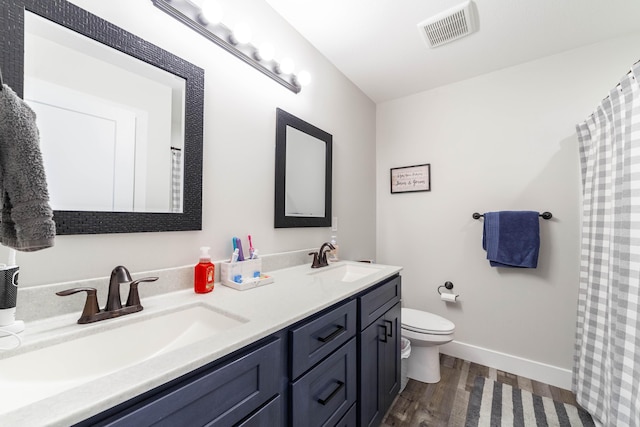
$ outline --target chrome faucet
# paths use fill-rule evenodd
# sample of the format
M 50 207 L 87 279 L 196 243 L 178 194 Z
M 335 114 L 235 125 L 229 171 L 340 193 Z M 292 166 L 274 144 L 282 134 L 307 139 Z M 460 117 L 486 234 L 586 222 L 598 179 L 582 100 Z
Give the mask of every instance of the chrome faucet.
M 328 263 L 326 253 L 327 252 L 326 247 L 330 250 L 334 250 L 336 248 L 330 243 L 325 241 L 321 246 L 318 252 L 311 252 L 308 254 L 314 256 L 313 262 L 311 268 L 318 268 L 328 266 Z
M 55 293 L 60 296 L 65 296 L 74 294 L 80 292 L 87 292 L 87 296 L 82 314 L 78 321 L 79 324 L 84 324 L 112 318 L 144 310 L 139 297 L 138 284 L 142 282 L 152 282 L 158 280 L 158 277 L 147 277 L 132 281 L 129 271 L 123 266 L 117 266 L 112 271 L 109 283 L 107 301 L 104 309 L 100 310 L 98 305 L 96 289 L 88 287 L 74 288 Z M 129 283 L 129 293 L 125 307 L 123 308 L 120 293 L 120 284 Z

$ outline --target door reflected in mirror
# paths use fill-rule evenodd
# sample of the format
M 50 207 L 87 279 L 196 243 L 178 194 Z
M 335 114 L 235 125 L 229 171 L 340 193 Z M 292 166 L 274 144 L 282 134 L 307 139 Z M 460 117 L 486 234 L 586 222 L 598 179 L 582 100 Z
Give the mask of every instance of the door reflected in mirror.
M 25 10 L 24 98 L 36 113 L 43 159 L 48 182 L 51 206 L 54 210 L 67 211 L 143 212 L 181 213 L 183 209 L 183 153 L 185 136 L 185 79 L 102 44 Z
M 332 157 L 332 135 L 280 109 L 277 109 L 276 138 L 275 228 L 304 227 L 329 227 L 331 223 Z

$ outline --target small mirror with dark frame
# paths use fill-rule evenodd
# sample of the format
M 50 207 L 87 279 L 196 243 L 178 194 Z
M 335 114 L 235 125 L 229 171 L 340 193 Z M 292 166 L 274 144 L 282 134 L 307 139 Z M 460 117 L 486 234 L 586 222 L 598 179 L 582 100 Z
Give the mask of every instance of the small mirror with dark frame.
M 285 111 L 278 107 L 276 121 L 275 197 L 275 207 L 274 224 L 275 228 L 312 227 L 331 227 L 332 177 L 332 135 Z

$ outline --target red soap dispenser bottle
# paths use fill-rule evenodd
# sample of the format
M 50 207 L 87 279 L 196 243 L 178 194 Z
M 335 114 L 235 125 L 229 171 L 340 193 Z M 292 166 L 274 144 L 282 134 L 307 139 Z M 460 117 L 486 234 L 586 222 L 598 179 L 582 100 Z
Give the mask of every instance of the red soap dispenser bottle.
M 194 287 L 195 293 L 207 293 L 212 291 L 214 287 L 214 283 L 215 267 L 213 263 L 211 263 L 211 257 L 209 253 L 209 247 L 200 247 L 200 252 L 201 250 L 199 262 L 195 267 Z

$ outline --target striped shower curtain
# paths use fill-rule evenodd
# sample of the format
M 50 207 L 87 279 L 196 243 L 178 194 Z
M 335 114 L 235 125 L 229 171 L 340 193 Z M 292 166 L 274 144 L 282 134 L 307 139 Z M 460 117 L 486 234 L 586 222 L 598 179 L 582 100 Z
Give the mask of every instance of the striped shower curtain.
M 174 213 L 181 213 L 182 211 L 182 161 L 182 154 L 181 149 L 177 148 L 171 147 L 171 160 L 172 158 L 171 167 L 171 211 Z
M 640 426 L 640 87 L 637 79 L 640 75 L 640 61 L 632 69 L 586 121 L 576 126 L 579 141 L 583 191 L 580 280 L 576 342 L 573 375 L 573 387 L 578 403 L 591 413 L 597 424 L 604 426 Z

